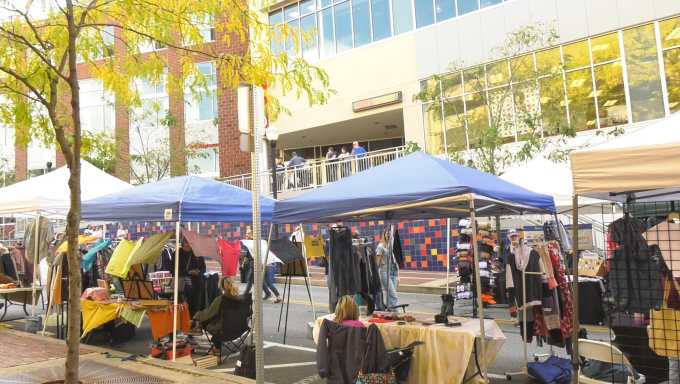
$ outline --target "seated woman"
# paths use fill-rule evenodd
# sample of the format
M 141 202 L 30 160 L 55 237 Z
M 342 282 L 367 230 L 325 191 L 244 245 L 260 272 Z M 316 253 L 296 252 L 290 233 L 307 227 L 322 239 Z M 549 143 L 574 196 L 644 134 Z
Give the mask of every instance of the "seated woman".
M 217 345 L 220 341 L 220 335 L 222 331 L 223 321 L 221 311 L 221 306 L 222 298 L 228 298 L 239 299 L 239 289 L 231 277 L 223 277 L 220 281 L 220 287 L 223 294 L 215 299 L 207 310 L 197 312 L 192 319 L 200 322 L 200 327 L 207 330 L 213 337 L 213 343 Z M 189 334 L 195 333 L 200 335 L 200 330 L 192 330 Z
M 353 296 L 344 296 L 339 299 L 336 308 L 335 313 L 335 317 L 334 321 L 339 324 L 350 326 L 362 327 L 365 328 L 365 326 L 359 319 L 359 309 L 355 301 Z

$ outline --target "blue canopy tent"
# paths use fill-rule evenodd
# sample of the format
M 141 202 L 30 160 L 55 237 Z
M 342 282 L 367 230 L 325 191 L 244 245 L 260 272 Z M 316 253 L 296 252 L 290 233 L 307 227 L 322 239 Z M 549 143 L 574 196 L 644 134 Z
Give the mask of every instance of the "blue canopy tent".
M 183 176 L 154 182 L 86 201 L 82 203 L 82 220 L 104 221 L 176 221 L 177 254 L 175 259 L 179 261 L 179 230 L 181 222 L 201 221 L 248 222 L 253 221 L 253 193 L 249 191 L 223 183 L 195 176 Z M 262 221 L 270 221 L 273 214 L 275 200 L 260 195 L 260 208 Z M 175 311 L 173 334 L 173 340 L 176 340 L 177 320 L 177 311 Z M 178 291 L 178 278 L 174 278 L 174 293 Z M 178 295 L 174 294 L 175 309 L 178 303 Z M 178 276 L 178 266 L 176 262 L 174 276 Z M 173 342 L 173 357 L 177 346 Z
M 492 175 L 420 152 L 416 152 L 403 157 L 369 169 L 294 198 L 276 202 L 273 223 L 326 222 L 376 220 L 412 220 L 451 217 L 472 217 L 473 233 L 477 233 L 475 215 L 482 212 L 484 216 L 507 215 L 519 215 L 527 213 L 552 213 L 556 211 L 553 197 L 535 193 Z M 480 331 L 483 356 L 486 349 L 483 309 L 481 302 L 481 285 L 476 284 L 479 303 Z M 473 241 L 475 265 L 479 266 L 479 255 L 477 242 Z M 482 357 L 482 372 L 486 379 L 486 359 Z M 476 281 L 480 281 L 479 268 L 475 268 Z

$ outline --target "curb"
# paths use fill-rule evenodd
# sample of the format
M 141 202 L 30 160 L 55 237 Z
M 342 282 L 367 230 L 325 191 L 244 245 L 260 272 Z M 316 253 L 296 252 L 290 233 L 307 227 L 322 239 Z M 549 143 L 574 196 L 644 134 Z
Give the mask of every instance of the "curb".
M 446 287 L 430 287 L 415 285 L 399 285 L 397 288 L 397 292 L 411 293 L 424 294 L 432 294 L 441 295 L 446 293 Z M 304 286 L 305 284 L 303 277 L 292 277 L 291 280 L 291 285 L 299 285 Z M 316 280 L 310 280 L 310 285 L 316 287 L 327 287 L 326 281 Z M 274 282 L 277 284 L 284 284 L 286 281 L 286 277 L 275 277 Z

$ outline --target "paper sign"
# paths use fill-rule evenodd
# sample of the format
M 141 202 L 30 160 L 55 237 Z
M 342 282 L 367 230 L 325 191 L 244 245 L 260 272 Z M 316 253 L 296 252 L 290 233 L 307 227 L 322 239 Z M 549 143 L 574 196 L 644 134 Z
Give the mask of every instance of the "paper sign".
M 260 240 L 260 262 L 264 264 L 265 254 L 267 247 L 267 241 L 263 240 Z M 241 240 L 241 243 L 247 248 L 250 253 L 254 257 L 255 252 L 254 251 L 254 244 L 253 240 Z M 267 264 L 269 264 L 277 262 L 281 263 L 283 262 L 279 259 L 270 251 L 267 260 Z
M 164 215 L 164 219 L 167 220 L 172 220 L 172 209 L 165 209 Z

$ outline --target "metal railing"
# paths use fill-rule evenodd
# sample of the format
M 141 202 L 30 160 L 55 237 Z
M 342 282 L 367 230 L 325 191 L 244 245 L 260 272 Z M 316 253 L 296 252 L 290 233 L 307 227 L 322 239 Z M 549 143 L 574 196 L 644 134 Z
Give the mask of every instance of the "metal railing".
M 289 166 L 277 173 L 276 187 L 278 193 L 282 193 L 301 190 L 314 189 L 346 177 L 404 156 L 404 146 L 366 153 L 364 157 L 352 156 L 346 159 L 309 161 L 303 165 L 293 167 Z M 252 191 L 252 174 L 244 174 L 223 178 L 225 183 Z M 259 173 L 261 193 L 267 195 L 272 195 L 272 178 L 271 169 Z

